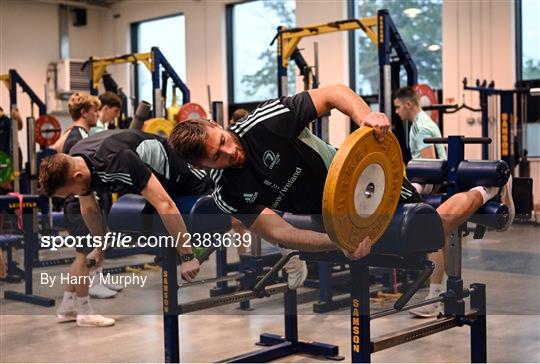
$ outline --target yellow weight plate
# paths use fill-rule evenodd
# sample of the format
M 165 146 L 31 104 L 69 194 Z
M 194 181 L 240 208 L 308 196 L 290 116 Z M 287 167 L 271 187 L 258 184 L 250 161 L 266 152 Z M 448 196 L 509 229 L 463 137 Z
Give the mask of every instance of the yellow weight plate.
M 174 122 L 161 118 L 156 118 L 145 121 L 142 130 L 146 132 L 162 136 L 163 137 L 168 138 L 172 131 L 174 127 Z
M 398 140 L 391 132 L 386 135 L 383 142 L 377 142 L 372 128 L 362 127 L 351 134 L 340 147 L 330 167 L 325 184 L 323 199 L 323 215 L 325 228 L 331 239 L 342 248 L 352 253 L 365 236 L 369 236 L 374 243 L 381 237 L 391 221 L 399 200 L 404 171 L 401 149 Z

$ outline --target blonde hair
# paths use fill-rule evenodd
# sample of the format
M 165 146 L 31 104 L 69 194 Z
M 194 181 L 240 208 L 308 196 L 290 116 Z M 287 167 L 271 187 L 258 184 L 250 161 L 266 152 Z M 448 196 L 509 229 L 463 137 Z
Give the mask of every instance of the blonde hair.
M 68 101 L 68 109 L 73 121 L 80 119 L 82 115 L 82 111 L 87 111 L 91 109 L 91 107 L 96 107 L 96 109 L 100 109 L 101 103 L 98 97 L 83 93 L 78 92 L 71 95 Z

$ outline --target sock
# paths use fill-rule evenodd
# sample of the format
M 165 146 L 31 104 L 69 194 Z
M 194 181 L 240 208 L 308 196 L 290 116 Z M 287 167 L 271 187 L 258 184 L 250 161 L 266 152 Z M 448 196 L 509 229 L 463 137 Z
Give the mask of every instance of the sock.
M 427 195 L 429 194 L 433 191 L 434 185 L 432 184 L 427 184 L 423 185 L 418 183 L 411 183 L 415 188 L 419 194 L 423 195 Z
M 84 296 L 86 297 L 76 297 L 75 302 L 76 300 L 77 305 L 78 313 L 84 315 L 92 314 L 93 311 L 91 305 L 90 306 L 89 296 Z
M 423 188 L 423 186 L 422 185 L 418 183 L 412 182 L 411 184 L 413 185 L 419 194 L 422 194 Z
M 428 293 L 428 298 L 432 298 L 437 297 L 441 292 L 442 294 L 442 284 L 437 284 L 431 283 L 430 286 L 429 295 Z
M 285 256 L 294 251 L 293 249 L 286 248 L 279 246 L 277 246 L 282 256 Z
M 447 284 L 448 276 L 445 272 L 442 279 L 441 287 L 442 285 L 441 289 L 444 291 L 447 291 Z
M 496 196 L 500 188 L 496 187 L 490 187 L 478 186 L 471 189 L 470 190 L 470 191 L 475 190 L 480 192 L 482 196 L 483 200 L 483 204 L 490 200 Z
M 63 299 L 61 305 L 61 306 L 65 307 L 74 308 L 75 304 L 75 292 L 64 291 Z

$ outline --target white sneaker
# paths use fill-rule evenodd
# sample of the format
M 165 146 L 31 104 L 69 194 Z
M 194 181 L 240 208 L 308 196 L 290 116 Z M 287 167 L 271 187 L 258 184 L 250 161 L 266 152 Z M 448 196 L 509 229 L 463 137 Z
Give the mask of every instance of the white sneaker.
M 85 315 L 79 314 L 76 319 L 77 323 L 77 326 L 84 327 L 103 327 L 112 326 L 115 324 L 115 320 L 111 318 L 108 318 L 104 316 L 95 314 L 91 314 Z
M 108 283 L 104 284 L 105 287 L 111 290 L 119 292 L 123 290 L 124 288 L 124 286 L 122 285 L 110 283 Z
M 432 317 L 436 317 L 441 313 L 443 313 L 443 306 L 441 302 L 436 303 L 416 308 L 409 310 L 409 313 L 417 317 L 428 318 Z
M 294 255 L 296 256 L 291 257 L 289 261 L 285 264 L 285 270 L 288 276 L 288 287 L 291 289 L 296 289 L 302 285 L 305 281 L 307 277 L 308 273 L 307 266 L 305 261 L 300 260 L 298 255 Z
M 98 283 L 94 285 L 92 285 L 89 289 L 89 293 L 90 297 L 95 298 L 104 299 L 111 298 L 117 295 L 117 291 L 107 288 L 105 285 Z
M 68 307 L 60 306 L 58 310 L 57 311 L 56 316 L 58 320 L 58 322 L 67 322 L 76 321 L 77 319 L 77 312 L 75 308 L 73 307 Z
M 502 228 L 497 231 L 503 232 L 509 229 L 513 222 L 515 217 L 515 207 L 513 199 L 512 192 L 513 180 L 511 174 L 507 182 L 501 189 L 500 195 L 501 203 L 507 206 L 509 211 L 509 219 L 506 225 Z

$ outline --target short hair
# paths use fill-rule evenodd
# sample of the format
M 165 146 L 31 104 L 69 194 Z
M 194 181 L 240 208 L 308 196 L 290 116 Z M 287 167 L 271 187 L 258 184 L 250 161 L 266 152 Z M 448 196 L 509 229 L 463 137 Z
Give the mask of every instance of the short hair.
M 177 124 L 169 137 L 169 143 L 174 151 L 181 157 L 191 164 L 198 165 L 200 161 L 206 157 L 205 144 L 206 144 L 207 134 L 206 127 L 216 127 L 215 123 L 207 119 L 196 118 L 183 121 Z
M 101 104 L 99 99 L 95 96 L 84 93 L 78 92 L 71 95 L 68 101 L 68 109 L 73 121 L 80 119 L 82 115 L 82 111 L 89 111 L 94 105 L 98 110 Z
M 233 124 L 246 117 L 250 113 L 245 109 L 241 108 L 236 110 L 232 113 L 230 124 Z
M 106 106 L 110 108 L 115 107 L 119 107 L 117 108 L 121 109 L 123 104 L 122 100 L 118 95 L 113 92 L 109 91 L 107 91 L 99 96 L 99 100 L 101 103 L 101 107 Z
M 393 99 L 398 99 L 402 101 L 403 102 L 407 101 L 411 101 L 414 105 L 419 106 L 419 100 L 418 96 L 413 87 L 407 86 L 409 87 L 404 87 L 399 89 L 394 92 Z
M 59 153 L 43 159 L 41 162 L 39 174 L 39 179 L 38 179 L 41 192 L 50 197 L 54 196 L 57 190 L 67 184 L 69 177 L 69 172 L 71 164 L 69 156 L 62 153 Z

